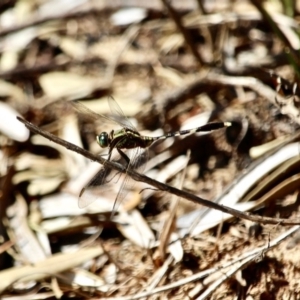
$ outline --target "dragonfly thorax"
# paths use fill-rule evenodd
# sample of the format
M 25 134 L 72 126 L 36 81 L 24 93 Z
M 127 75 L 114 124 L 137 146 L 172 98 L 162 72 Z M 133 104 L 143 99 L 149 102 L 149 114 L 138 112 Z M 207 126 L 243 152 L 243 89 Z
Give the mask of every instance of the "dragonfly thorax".
M 100 146 L 102 148 L 107 148 L 109 146 L 110 140 L 107 132 L 102 132 L 101 134 L 96 137 L 97 142 Z

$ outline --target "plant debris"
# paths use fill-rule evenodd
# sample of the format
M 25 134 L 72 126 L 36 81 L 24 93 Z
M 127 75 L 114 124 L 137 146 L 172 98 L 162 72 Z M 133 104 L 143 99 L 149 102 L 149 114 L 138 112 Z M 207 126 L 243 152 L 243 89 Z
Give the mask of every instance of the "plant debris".
M 300 11 L 299 1 L 232 1 L 140 1 L 39 1 L 7 0 L 0 3 L 0 255 L 0 291 L 1 299 L 155 299 L 298 299 L 300 294 L 299 273 L 299 162 L 299 50 L 298 23 Z M 110 96 L 116 100 L 128 119 L 142 136 L 155 137 L 182 130 L 188 130 L 213 122 L 228 122 L 232 125 L 212 132 L 199 132 L 158 141 L 149 148 L 149 160 L 138 170 L 128 168 L 116 150 L 108 162 L 108 150 L 100 147 L 95 138 L 102 132 L 118 132 L 120 122 L 107 103 Z M 125 176 L 134 182 L 119 203 L 114 204 Z M 93 180 L 104 164 L 108 169 L 102 189 Z M 79 205 L 79 194 L 92 182 L 93 189 L 88 190 L 88 206 Z M 79 113 L 72 104 L 78 101 L 96 114 Z M 125 152 L 130 158 L 134 157 L 134 149 Z

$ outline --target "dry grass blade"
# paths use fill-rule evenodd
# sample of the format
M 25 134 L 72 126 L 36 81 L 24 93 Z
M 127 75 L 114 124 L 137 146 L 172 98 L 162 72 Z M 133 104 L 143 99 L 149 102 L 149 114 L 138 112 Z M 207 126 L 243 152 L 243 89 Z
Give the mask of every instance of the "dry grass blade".
M 298 162 L 299 152 L 299 143 L 292 143 L 294 144 L 289 144 L 264 158 L 250 166 L 248 171 L 239 178 L 220 196 L 214 201 L 222 205 L 226 205 L 231 207 L 235 207 L 241 211 L 246 211 L 251 210 L 260 205 L 262 200 L 254 202 L 247 202 L 250 200 L 254 200 L 252 192 L 245 203 L 239 203 L 246 195 L 253 186 L 258 185 L 258 187 L 263 184 L 262 180 L 268 173 L 274 170 L 284 163 L 289 161 L 290 159 L 295 158 Z M 202 210 L 197 213 L 193 211 L 193 217 L 187 215 L 182 217 L 180 221 L 184 223 L 186 218 L 188 218 L 190 222 L 193 218 L 193 226 L 191 226 L 189 233 L 192 235 L 196 235 L 204 231 L 217 225 L 225 220 L 228 220 L 232 216 L 221 214 L 217 211 L 208 210 L 204 211 Z
M 6 289 L 13 284 L 18 281 L 23 281 L 25 282 L 33 280 L 39 280 L 53 276 L 58 276 L 56 275 L 62 272 L 71 269 L 91 259 L 103 254 L 103 250 L 98 247 L 91 248 L 83 249 L 79 250 L 74 253 L 58 254 L 52 256 L 48 258 L 33 265 L 27 266 L 17 267 L 5 270 L 0 272 L 0 293 Z

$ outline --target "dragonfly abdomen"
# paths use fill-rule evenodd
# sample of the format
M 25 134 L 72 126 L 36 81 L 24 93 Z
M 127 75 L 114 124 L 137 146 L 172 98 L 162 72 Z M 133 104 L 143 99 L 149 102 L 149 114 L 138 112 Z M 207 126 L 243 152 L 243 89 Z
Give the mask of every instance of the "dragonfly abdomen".
M 175 137 L 177 136 L 190 134 L 198 132 L 207 132 L 212 131 L 226 127 L 232 126 L 230 122 L 211 122 L 213 123 L 208 123 L 202 126 L 196 128 L 185 130 L 184 130 L 173 132 L 168 133 L 159 137 L 155 137 L 151 138 L 153 142 L 157 140 L 164 139 L 171 137 Z

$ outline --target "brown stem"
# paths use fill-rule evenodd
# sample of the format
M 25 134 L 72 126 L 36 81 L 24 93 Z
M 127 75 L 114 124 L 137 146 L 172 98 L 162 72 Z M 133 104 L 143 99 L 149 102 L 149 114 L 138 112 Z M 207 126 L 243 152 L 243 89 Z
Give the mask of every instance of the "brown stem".
M 127 169 L 122 165 L 115 162 L 105 160 L 101 156 L 97 156 L 73 144 L 61 139 L 58 137 L 48 132 L 43 131 L 43 130 L 31 123 L 19 117 L 16 118 L 24 124 L 30 130 L 34 133 L 39 134 L 52 141 L 72 151 L 76 152 L 93 161 L 95 161 L 106 166 L 119 172 L 125 173 L 132 178 L 137 181 L 144 182 L 155 187 L 160 190 L 176 195 L 179 197 L 184 198 L 198 204 L 230 214 L 238 218 L 246 219 L 255 222 L 266 224 L 296 225 L 300 225 L 300 219 L 292 219 L 290 220 L 278 218 L 262 217 L 247 213 L 244 213 L 235 209 L 222 205 L 218 204 L 202 198 L 196 196 L 190 193 L 180 190 L 176 188 L 163 183 L 157 181 L 144 175 L 138 173 L 130 169 Z

